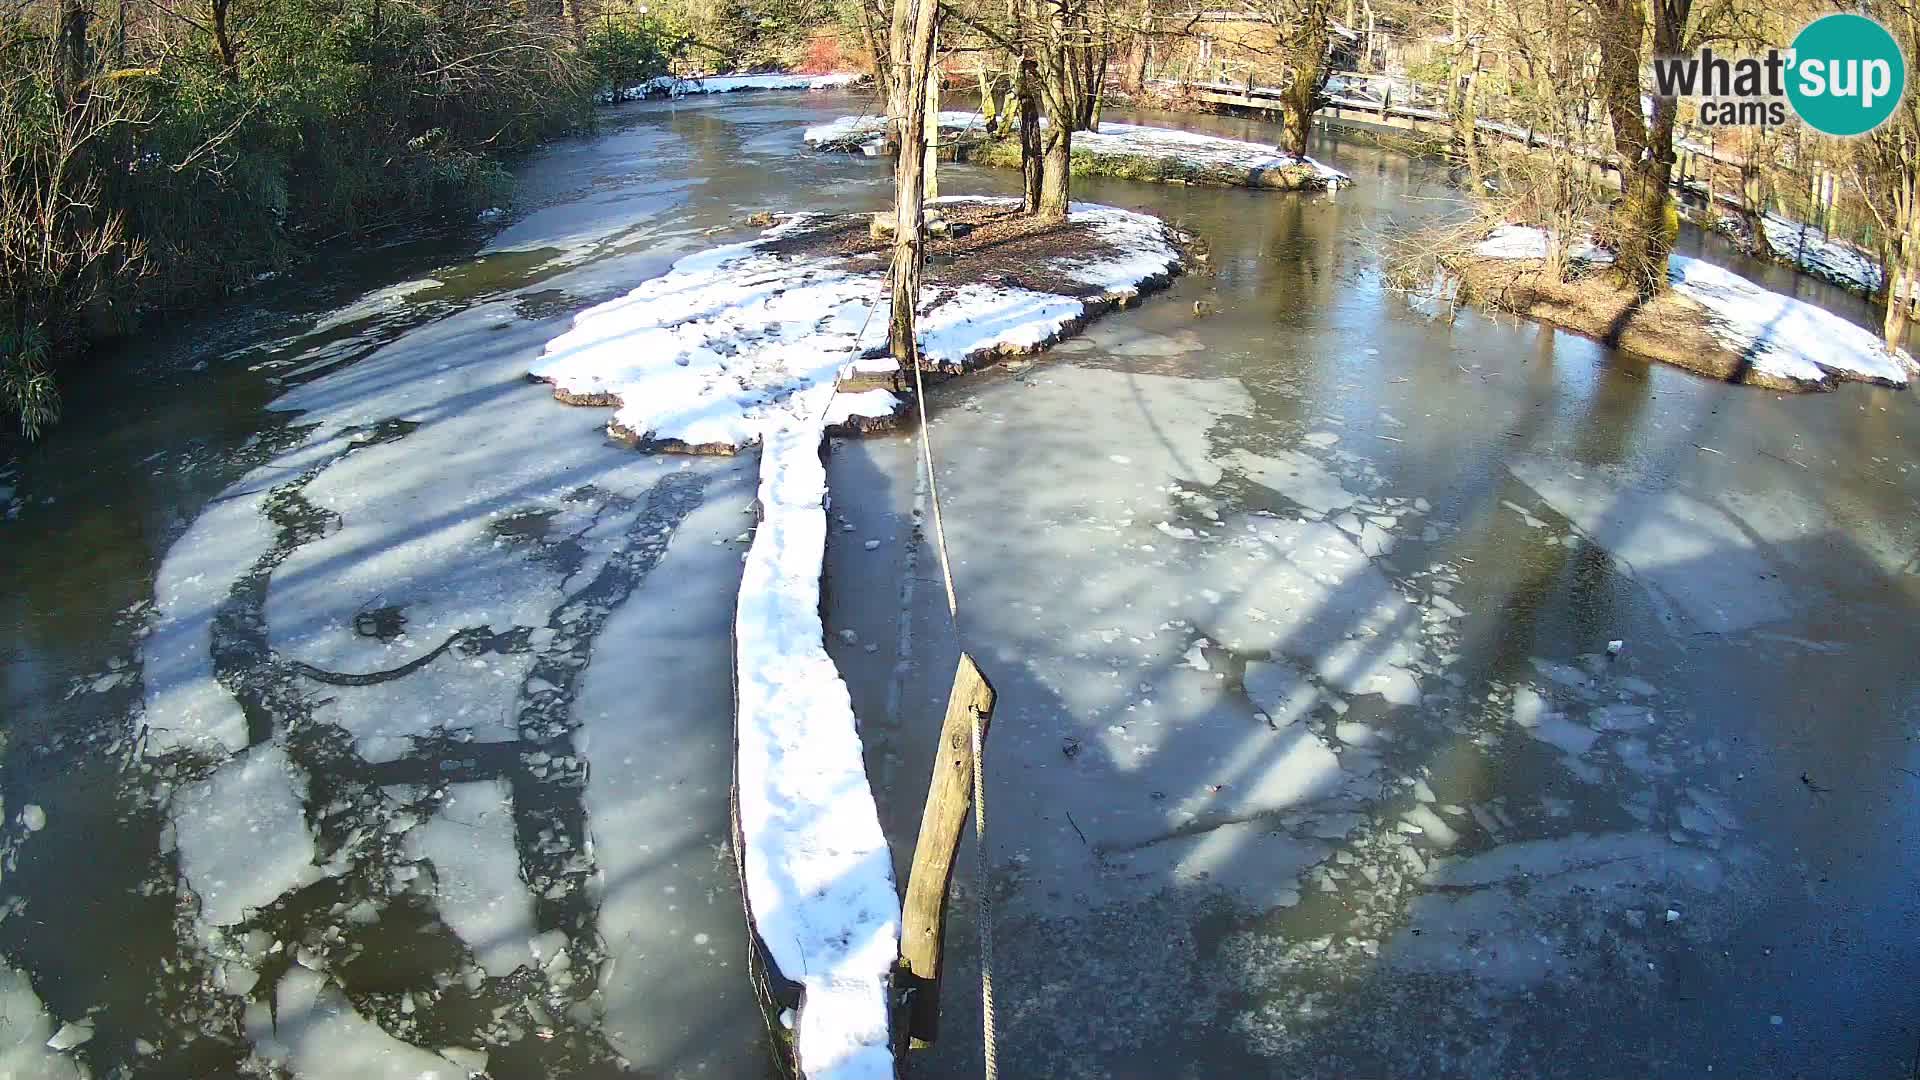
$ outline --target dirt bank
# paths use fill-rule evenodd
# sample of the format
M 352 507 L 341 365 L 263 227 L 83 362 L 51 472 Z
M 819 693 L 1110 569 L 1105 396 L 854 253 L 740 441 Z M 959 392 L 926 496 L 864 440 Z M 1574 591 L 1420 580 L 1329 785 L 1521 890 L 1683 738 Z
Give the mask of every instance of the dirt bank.
M 1785 375 L 1756 360 L 1754 346 L 1744 347 L 1724 329 L 1722 317 L 1700 302 L 1671 288 L 1645 300 L 1603 266 L 1577 266 L 1564 281 L 1551 281 L 1538 261 L 1466 255 L 1448 258 L 1445 265 L 1458 277 L 1463 298 L 1573 331 L 1643 357 L 1671 364 L 1719 381 L 1793 392 L 1830 390 L 1845 380 L 1895 386 L 1902 384 L 1861 372 L 1822 366 L 1813 377 Z

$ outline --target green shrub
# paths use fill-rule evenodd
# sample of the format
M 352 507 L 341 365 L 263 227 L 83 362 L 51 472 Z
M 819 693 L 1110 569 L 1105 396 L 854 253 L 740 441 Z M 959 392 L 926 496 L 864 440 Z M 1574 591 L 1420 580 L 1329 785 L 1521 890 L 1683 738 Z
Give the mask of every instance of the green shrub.
M 590 123 L 593 92 L 606 71 L 648 78 L 666 67 L 658 30 L 650 24 L 614 24 L 621 32 L 576 48 L 571 25 L 504 4 L 431 5 L 399 0 L 343 5 L 334 0 L 263 0 L 226 7 L 228 48 L 199 20 L 152 20 L 130 40 L 110 39 L 106 20 L 95 20 L 88 38 L 52 32 L 84 8 L 64 0 L 27 0 L 0 20 L 0 286 L 0 403 L 21 429 L 35 436 L 59 415 L 53 377 L 63 359 L 89 345 L 88 329 L 128 325 L 134 312 L 218 294 L 301 255 L 318 243 L 385 222 L 440 213 L 467 214 L 502 201 L 509 183 L 501 158 Z
M 581 56 L 594 74 L 600 87 L 616 93 L 668 73 L 671 44 L 665 29 L 656 21 L 646 18 L 607 19 L 596 23 L 587 35 Z

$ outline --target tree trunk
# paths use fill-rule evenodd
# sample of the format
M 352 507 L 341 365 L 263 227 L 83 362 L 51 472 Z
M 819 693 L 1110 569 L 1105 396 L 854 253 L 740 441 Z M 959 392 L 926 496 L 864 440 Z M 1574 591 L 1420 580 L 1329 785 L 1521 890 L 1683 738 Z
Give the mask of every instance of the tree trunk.
M 61 12 L 56 48 L 55 74 L 57 91 L 62 101 L 77 105 L 88 97 L 87 84 L 92 68 L 92 59 L 87 33 L 90 11 L 81 0 L 65 0 Z
M 976 71 L 977 87 L 984 126 L 989 134 L 998 134 L 1002 126 L 1002 116 L 1003 100 L 996 92 L 996 82 L 989 76 L 983 59 L 981 65 Z
M 1024 201 L 1024 211 L 1029 214 L 1038 214 L 1040 210 L 1043 171 L 1042 158 L 1044 151 L 1041 138 L 1040 113 L 1037 65 L 1027 59 L 1022 65 L 1018 88 L 1019 132 L 1021 145 Z
M 1310 139 L 1312 118 L 1328 76 L 1327 57 L 1331 36 L 1331 0 L 1305 0 L 1300 23 L 1292 29 L 1284 50 L 1289 80 L 1281 95 L 1281 109 L 1286 141 L 1282 149 L 1296 157 L 1306 157 Z
M 1071 130 L 1058 120 L 1050 117 L 1051 122 L 1044 133 L 1045 150 L 1042 165 L 1037 215 L 1043 222 L 1063 222 L 1067 219 L 1070 190 L 1071 144 Z
M 1483 55 L 1482 45 L 1477 39 L 1471 49 L 1471 59 L 1454 124 L 1455 139 L 1477 190 L 1483 190 L 1481 183 L 1482 172 L 1477 135 L 1478 82 Z
M 1134 31 L 1130 69 L 1127 79 L 1128 89 L 1135 94 L 1142 93 L 1145 89 L 1148 77 L 1150 42 L 1150 29 L 1152 21 L 1152 0 L 1141 0 L 1138 15 L 1138 23 Z
M 924 93 L 925 105 L 923 110 L 925 143 L 923 192 L 926 200 L 939 198 L 938 173 L 938 148 L 940 133 L 939 118 L 942 74 L 937 60 L 938 36 L 936 29 L 934 42 L 930 47 L 929 72 Z
M 1920 211 L 1916 204 L 1920 191 L 1909 165 L 1905 185 L 1896 198 L 1896 219 L 1902 228 L 1883 278 L 1887 294 L 1887 307 L 1883 325 L 1883 336 L 1889 351 L 1903 347 L 1915 301 L 1920 298 Z
M 1082 119 L 1074 50 L 1070 44 L 1072 28 L 1065 5 L 1059 0 L 1047 0 L 1046 25 L 1040 51 L 1041 94 L 1046 108 L 1048 125 L 1042 134 L 1044 150 L 1036 215 L 1044 222 L 1061 222 L 1066 219 L 1069 200 L 1072 134 Z
M 231 81 L 237 79 L 237 54 L 229 31 L 228 16 L 231 0 L 211 0 L 210 9 L 212 28 L 224 76 Z
M 894 65 L 900 75 L 897 99 L 901 110 L 891 117 L 900 142 L 896 161 L 895 222 L 889 343 L 891 354 L 903 367 L 917 363 L 916 308 L 924 260 L 922 188 L 926 149 L 926 127 L 924 121 L 939 0 L 897 0 L 899 9 L 912 8 L 904 17 L 897 8 L 894 23 L 896 42 L 907 43 L 894 57 L 907 61 L 904 68 Z
M 886 57 L 875 30 L 873 16 L 867 0 L 856 0 L 855 8 L 863 42 L 868 53 L 869 71 L 878 89 L 890 95 L 890 81 Z
M 1668 223 L 1676 101 L 1655 96 L 1650 124 L 1642 113 L 1640 72 L 1647 13 L 1638 0 L 1600 0 L 1598 83 L 1613 131 L 1623 194 L 1613 214 L 1616 272 L 1644 298 L 1667 287 L 1667 262 L 1673 239 Z M 1680 54 L 1680 39 L 1693 0 L 1653 0 L 1652 55 Z

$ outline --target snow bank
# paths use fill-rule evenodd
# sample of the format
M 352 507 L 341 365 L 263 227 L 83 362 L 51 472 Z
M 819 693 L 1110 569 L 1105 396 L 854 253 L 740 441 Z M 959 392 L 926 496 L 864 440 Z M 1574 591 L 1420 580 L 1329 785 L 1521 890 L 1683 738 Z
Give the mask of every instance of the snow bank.
M 862 350 L 883 343 L 890 312 L 880 268 L 851 270 L 842 259 L 781 254 L 767 244 L 819 219 L 803 215 L 754 240 L 689 256 L 626 296 L 582 312 L 530 370 L 565 396 L 619 403 L 612 423 L 650 441 L 716 449 L 761 443 L 759 500 L 762 517 L 746 560 L 735 619 L 737 800 L 746 895 L 756 930 L 781 974 L 802 984 L 796 1056 L 811 1080 L 887 1080 L 894 1075 L 888 1036 L 888 984 L 897 955 L 900 914 L 888 850 L 865 772 L 860 740 L 848 693 L 824 647 L 819 587 L 826 532 L 826 476 L 819 449 L 828 426 L 852 416 L 884 416 L 901 405 L 887 390 L 834 395 L 842 370 L 896 371 L 891 359 L 862 358 Z M 947 364 L 1045 344 L 1087 313 L 1087 300 L 1017 288 L 970 285 L 947 291 L 923 310 L 923 351 Z M 1169 229 L 1157 219 L 1110 207 L 1076 204 L 1072 213 L 1116 249 L 1113 255 L 1061 262 L 1056 268 L 1104 299 L 1121 299 L 1177 269 L 1180 258 Z
M 1194 166 L 1266 171 L 1290 168 L 1303 164 L 1310 165 L 1328 187 L 1352 183 L 1348 176 L 1310 157 L 1298 158 L 1268 145 L 1175 129 L 1103 121 L 1097 132 L 1074 132 L 1073 149 L 1099 155 L 1115 155 L 1180 161 Z M 802 137 L 810 147 L 827 150 L 861 150 L 879 143 L 885 135 L 885 116 L 844 116 L 828 123 L 807 128 Z M 977 112 L 941 112 L 939 122 L 942 133 L 985 130 L 983 117 Z
M 676 98 L 689 95 L 726 93 L 745 90 L 817 90 L 841 88 L 857 83 L 866 76 L 856 73 L 833 73 L 818 75 L 791 73 L 770 73 L 682 78 L 669 75 L 657 77 L 615 93 L 602 95 L 603 103 L 615 100 L 628 101 L 659 96 Z
M 1746 358 L 1759 373 L 1802 383 L 1824 385 L 1839 377 L 1905 387 L 1914 362 L 1904 351 L 1889 352 L 1877 335 L 1821 308 L 1766 289 L 1730 271 L 1695 258 L 1674 254 L 1669 257 L 1669 281 L 1676 294 L 1701 304 L 1711 316 L 1711 331 L 1732 351 Z M 1474 250 L 1484 258 L 1541 259 L 1546 255 L 1546 231 L 1534 226 L 1504 225 L 1493 230 Z M 1612 254 L 1584 240 L 1569 254 L 1601 263 L 1612 262 Z
M 1790 261 L 1818 277 L 1867 292 L 1877 292 L 1881 285 L 1882 271 L 1877 259 L 1851 244 L 1831 238 L 1811 235 L 1812 226 L 1790 221 L 1769 212 L 1761 219 L 1770 250 L 1778 257 Z
M 1675 291 L 1704 305 L 1715 317 L 1714 332 L 1733 349 L 1749 357 L 1757 370 L 1784 378 L 1813 383 L 1829 382 L 1836 376 L 1904 387 L 1912 360 L 1903 352 L 1890 354 L 1879 336 L 1814 305 L 1770 291 L 1724 269 L 1691 257 L 1672 255 L 1669 262 L 1669 279 Z

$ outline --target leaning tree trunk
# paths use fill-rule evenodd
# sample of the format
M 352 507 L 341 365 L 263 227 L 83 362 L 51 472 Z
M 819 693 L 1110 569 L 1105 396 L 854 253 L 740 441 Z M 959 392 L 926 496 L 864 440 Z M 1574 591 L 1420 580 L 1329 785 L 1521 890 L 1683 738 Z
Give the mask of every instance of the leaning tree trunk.
M 896 0 L 900 6 L 914 8 L 906 19 L 895 13 L 895 40 L 907 42 L 903 53 L 907 62 L 900 80 L 899 111 L 892 116 L 900 145 L 896 161 L 895 222 L 889 343 L 891 354 L 903 366 L 917 363 L 916 334 L 916 308 L 924 260 L 922 187 L 927 141 L 925 113 L 939 0 Z
M 1137 15 L 1138 24 L 1134 29 L 1127 84 L 1128 90 L 1137 95 L 1143 93 L 1147 84 L 1150 59 L 1152 12 L 1152 0 L 1141 0 Z

